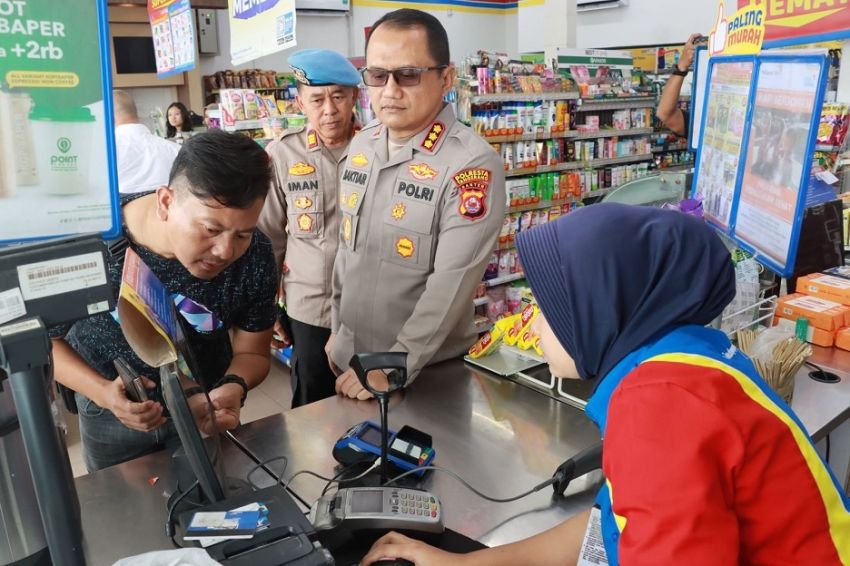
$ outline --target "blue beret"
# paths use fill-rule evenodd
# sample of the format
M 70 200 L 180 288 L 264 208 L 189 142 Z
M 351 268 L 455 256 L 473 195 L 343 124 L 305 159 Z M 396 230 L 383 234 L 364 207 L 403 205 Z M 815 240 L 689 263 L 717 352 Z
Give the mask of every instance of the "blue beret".
M 325 49 L 307 49 L 295 52 L 288 59 L 288 63 L 292 68 L 296 78 L 301 83 L 311 86 L 325 86 L 329 85 L 358 86 L 361 79 L 360 74 L 350 61 L 338 52 Z

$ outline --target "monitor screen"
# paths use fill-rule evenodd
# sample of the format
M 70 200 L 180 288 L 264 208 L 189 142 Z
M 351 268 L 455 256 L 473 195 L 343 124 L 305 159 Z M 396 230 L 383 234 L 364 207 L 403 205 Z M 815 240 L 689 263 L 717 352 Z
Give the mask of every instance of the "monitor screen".
M 164 400 L 175 426 L 182 446 L 194 474 L 205 497 L 211 502 L 222 501 L 226 496 L 223 480 L 224 476 L 218 434 L 213 435 L 205 440 L 200 430 L 215 430 L 214 413 L 208 397 L 205 393 L 194 394 L 187 398 L 184 391 L 198 386 L 197 382 L 190 379 L 180 372 L 176 363 L 171 363 L 161 367 L 160 374 Z
M 119 36 L 113 38 L 113 46 L 115 57 L 115 66 L 117 74 L 140 74 L 157 72 L 153 38 L 149 36 Z

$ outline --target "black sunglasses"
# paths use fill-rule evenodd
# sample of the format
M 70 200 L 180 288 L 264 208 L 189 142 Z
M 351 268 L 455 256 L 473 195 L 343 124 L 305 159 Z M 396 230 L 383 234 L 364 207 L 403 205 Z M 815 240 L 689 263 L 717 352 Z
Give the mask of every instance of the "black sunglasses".
M 365 67 L 360 70 L 364 83 L 368 86 L 376 87 L 386 85 L 391 74 L 396 84 L 401 87 L 414 86 L 420 84 L 422 73 L 433 70 L 441 70 L 447 68 L 448 64 L 428 67 L 403 67 L 392 70 Z

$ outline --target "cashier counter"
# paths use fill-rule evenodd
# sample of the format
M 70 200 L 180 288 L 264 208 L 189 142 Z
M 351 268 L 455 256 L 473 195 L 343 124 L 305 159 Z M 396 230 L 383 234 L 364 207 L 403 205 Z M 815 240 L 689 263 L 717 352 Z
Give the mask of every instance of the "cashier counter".
M 396 430 L 406 424 L 433 435 L 437 464 L 460 474 L 479 490 L 493 497 L 509 497 L 520 493 L 551 477 L 556 468 L 566 459 L 599 441 L 599 432 L 581 410 L 546 391 L 477 369 L 457 359 L 427 368 L 411 386 L 390 400 L 389 427 Z M 89 564 L 109 564 L 122 557 L 173 547 L 163 530 L 167 499 L 176 485 L 170 454 L 162 451 L 75 479 L 82 510 L 85 551 Z M 287 456 L 286 479 L 298 470 L 310 470 L 330 478 L 337 470 L 331 451 L 334 442 L 355 423 L 378 419 L 377 403 L 335 397 L 242 425 L 224 436 L 220 446 L 227 476 L 242 478 L 260 462 L 281 456 Z M 549 488 L 514 502 L 501 504 L 484 501 L 448 475 L 431 471 L 420 484 L 442 500 L 446 528 L 489 546 L 513 542 L 549 528 L 592 505 L 602 477 L 598 470 L 571 482 L 563 498 L 554 498 Z M 811 380 L 805 367 L 799 371 L 792 405 L 823 453 L 828 437 L 830 442 L 830 465 L 846 490 L 850 457 L 850 352 L 816 347 L 812 361 L 839 374 L 841 381 L 832 385 Z M 296 499 L 310 504 L 318 498 L 326 482 L 301 474 L 289 487 Z M 260 488 L 274 485 L 284 465 L 274 460 L 252 478 Z

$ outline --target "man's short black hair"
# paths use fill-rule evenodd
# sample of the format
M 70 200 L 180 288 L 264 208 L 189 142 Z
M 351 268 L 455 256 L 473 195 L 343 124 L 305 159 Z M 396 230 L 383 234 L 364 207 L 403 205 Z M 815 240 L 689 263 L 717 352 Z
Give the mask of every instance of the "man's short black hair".
M 437 18 L 423 11 L 412 9 L 400 9 L 386 14 L 375 22 L 366 41 L 366 49 L 368 50 L 369 39 L 379 26 L 384 25 L 394 28 L 410 29 L 420 26 L 426 30 L 429 52 L 436 65 L 450 65 L 449 43 L 446 30 Z
M 244 209 L 250 208 L 259 199 L 265 198 L 270 187 L 272 171 L 268 155 L 255 141 L 241 134 L 212 130 L 193 136 L 184 142 L 172 166 L 168 183 L 173 189 L 175 182 L 181 186 L 185 181 L 186 189 L 194 196 L 202 200 L 212 199 L 226 207 Z

